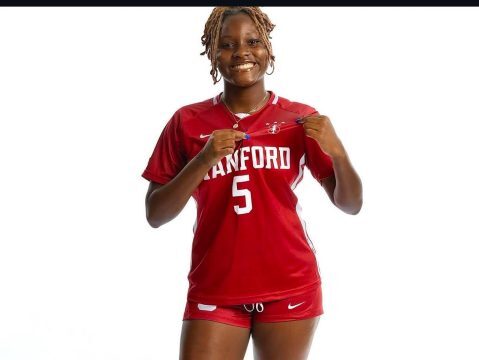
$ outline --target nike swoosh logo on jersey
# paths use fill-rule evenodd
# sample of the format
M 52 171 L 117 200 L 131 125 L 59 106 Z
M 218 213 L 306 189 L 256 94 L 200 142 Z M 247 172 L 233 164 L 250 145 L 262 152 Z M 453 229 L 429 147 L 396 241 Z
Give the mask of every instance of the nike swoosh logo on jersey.
M 212 134 L 203 135 L 205 134 L 200 134 L 200 138 L 204 138 L 209 136 Z
M 288 309 L 293 309 L 303 304 L 305 302 L 300 303 L 295 305 L 288 304 Z

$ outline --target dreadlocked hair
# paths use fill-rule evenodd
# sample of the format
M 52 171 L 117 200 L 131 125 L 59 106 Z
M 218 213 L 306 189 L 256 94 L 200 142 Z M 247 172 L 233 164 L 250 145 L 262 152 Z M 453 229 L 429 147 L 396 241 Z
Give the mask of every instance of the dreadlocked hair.
M 205 25 L 203 36 L 201 38 L 202 43 L 205 47 L 205 50 L 200 55 L 206 55 L 211 62 L 211 69 L 210 73 L 213 79 L 214 84 L 220 81 L 217 78 L 218 74 L 217 63 L 215 54 L 218 48 L 218 44 L 222 25 L 225 18 L 230 15 L 234 15 L 242 12 L 248 15 L 252 19 L 260 34 L 261 39 L 265 45 L 269 56 L 270 65 L 274 67 L 275 56 L 273 56 L 270 33 L 274 29 L 275 25 L 271 23 L 269 17 L 258 8 L 260 7 L 242 7 L 236 6 L 234 7 L 215 7 L 209 17 Z

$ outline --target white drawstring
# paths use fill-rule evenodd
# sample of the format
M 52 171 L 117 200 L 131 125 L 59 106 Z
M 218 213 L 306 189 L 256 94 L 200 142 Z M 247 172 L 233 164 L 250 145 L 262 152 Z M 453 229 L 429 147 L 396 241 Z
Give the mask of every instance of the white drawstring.
M 246 306 L 246 304 L 244 304 L 244 309 L 245 307 L 246 311 L 250 312 L 254 311 L 256 305 L 256 311 L 258 312 L 262 312 L 264 309 L 264 307 L 262 303 L 260 302 L 261 303 L 251 304 L 252 305 L 252 309 L 250 311 Z M 259 310 L 259 307 L 261 307 L 261 310 Z

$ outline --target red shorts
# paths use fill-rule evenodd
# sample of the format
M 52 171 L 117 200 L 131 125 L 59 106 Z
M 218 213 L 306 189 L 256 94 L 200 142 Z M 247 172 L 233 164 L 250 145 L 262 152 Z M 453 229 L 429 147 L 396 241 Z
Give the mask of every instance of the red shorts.
M 259 322 L 276 322 L 305 319 L 315 317 L 323 314 L 321 285 L 319 282 L 318 286 L 301 294 L 269 302 L 249 304 L 227 305 L 202 304 L 197 302 L 187 301 L 185 310 L 183 320 L 201 319 L 214 321 L 247 328 L 252 328 L 252 321 Z

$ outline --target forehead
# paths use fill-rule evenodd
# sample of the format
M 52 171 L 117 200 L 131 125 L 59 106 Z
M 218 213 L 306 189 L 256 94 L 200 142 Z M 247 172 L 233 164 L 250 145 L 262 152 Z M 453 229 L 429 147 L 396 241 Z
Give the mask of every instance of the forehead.
M 247 14 L 243 13 L 239 13 L 237 14 L 228 16 L 224 19 L 220 35 L 222 37 L 233 36 L 242 34 L 246 35 L 253 34 L 258 35 L 259 33 L 252 19 Z

